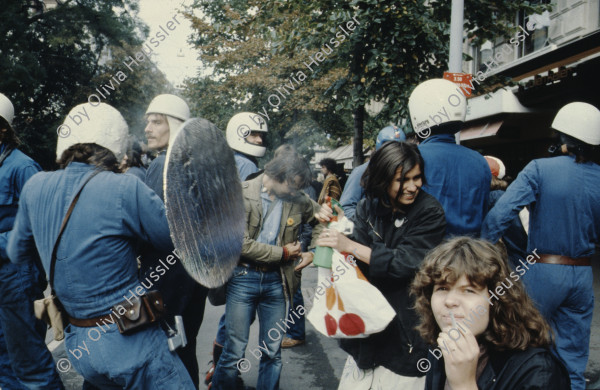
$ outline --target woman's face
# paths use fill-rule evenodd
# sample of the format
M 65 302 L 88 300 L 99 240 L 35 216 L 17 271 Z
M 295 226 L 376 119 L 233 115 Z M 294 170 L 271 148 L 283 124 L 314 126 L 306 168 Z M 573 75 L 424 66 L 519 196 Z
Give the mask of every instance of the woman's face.
M 463 274 L 453 285 L 443 284 L 435 284 L 431 299 L 431 306 L 436 321 L 441 330 L 446 332 L 453 327 L 452 319 L 450 313 L 453 313 L 457 324 L 463 328 L 468 327 L 475 337 L 481 334 L 487 329 L 489 322 L 489 296 L 486 288 L 475 287 Z
M 415 165 L 412 169 L 407 172 L 404 178 L 404 182 L 401 183 L 402 168 L 398 168 L 393 179 L 388 188 L 388 195 L 393 204 L 397 202 L 401 205 L 409 205 L 413 203 L 417 196 L 422 186 L 422 173 L 419 165 Z M 401 195 L 397 199 L 398 191 L 402 191 Z

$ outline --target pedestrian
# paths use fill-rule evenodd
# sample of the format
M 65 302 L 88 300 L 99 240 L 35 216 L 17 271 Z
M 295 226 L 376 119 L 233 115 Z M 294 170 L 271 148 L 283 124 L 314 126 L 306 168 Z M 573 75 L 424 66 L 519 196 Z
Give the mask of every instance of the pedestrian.
M 4 95 L 0 93 L 0 183 L 2 187 L 0 194 L 0 337 L 2 341 L 0 356 L 0 387 L 8 389 L 60 389 L 64 388 L 57 372 L 51 355 L 46 346 L 45 340 L 47 328 L 46 324 L 34 317 L 33 301 L 42 298 L 47 284 L 38 263 L 18 264 L 11 263 L 7 255 L 7 241 L 14 222 L 24 185 L 32 176 L 41 170 L 40 166 L 18 149 L 20 141 L 12 125 L 14 110 L 12 102 Z
M 239 177 L 241 181 L 249 180 L 259 174 L 257 163 L 257 158 L 263 157 L 266 151 L 264 144 L 268 128 L 267 124 L 261 116 L 255 113 L 243 112 L 235 115 L 229 120 L 226 131 L 226 137 L 228 144 L 234 152 L 234 158 Z M 226 341 L 225 320 L 225 312 L 219 320 L 218 328 L 216 338 L 213 344 L 213 358 L 209 369 L 205 376 L 205 384 L 210 385 L 217 364 L 223 351 L 223 347 Z M 239 376 L 237 387 L 242 388 L 244 384 Z M 254 323 L 254 316 L 250 322 Z
M 336 174 L 338 170 L 337 165 L 334 159 L 328 158 L 320 160 L 319 164 L 321 167 L 322 172 L 325 178 L 321 192 L 318 199 L 318 204 L 322 204 L 327 201 L 325 200 L 329 197 L 336 200 L 340 199 L 342 190 L 338 178 Z
M 552 350 L 568 368 L 573 390 L 582 390 L 586 387 L 584 375 L 589 355 L 589 345 L 594 299 L 593 280 L 591 257 L 600 238 L 600 175 L 600 166 L 592 162 L 596 147 L 600 144 L 600 111 L 589 103 L 573 102 L 562 107 L 555 116 L 551 127 L 559 132 L 560 144 L 558 148 L 565 155 L 533 160 L 520 173 L 486 217 L 482 231 L 482 237 L 496 243 L 503 235 L 519 211 L 526 206 L 530 207 L 529 229 L 527 251 L 540 253 L 540 257 L 523 278 L 529 294 L 556 334 L 556 345 Z
M 367 167 L 369 162 L 366 162 L 353 169 L 352 173 L 349 176 L 345 186 L 344 186 L 340 201 L 346 217 L 352 219 L 359 201 L 364 198 L 365 191 L 361 184 L 361 179 Z M 376 151 L 380 149 L 383 144 L 388 141 L 392 141 L 401 142 L 406 140 L 406 135 L 399 127 L 392 125 L 383 128 L 378 134 L 376 141 Z
M 141 279 L 145 279 L 150 286 L 159 290 L 162 294 L 170 317 L 167 321 L 175 328 L 173 317 L 181 315 L 186 335 L 187 345 L 177 348 L 177 352 L 190 375 L 196 388 L 199 388 L 200 380 L 196 347 L 198 334 L 203 320 L 205 305 L 208 289 L 198 283 L 187 273 L 180 259 L 170 268 L 168 272 L 157 280 L 153 280 L 152 274 L 156 275 L 154 270 L 160 267 L 159 263 L 168 256 L 169 252 L 163 252 L 151 247 L 144 248 L 142 258 Z M 145 131 L 148 142 L 148 148 L 158 152 L 158 156 L 154 159 L 147 170 L 145 182 L 164 201 L 164 174 L 167 148 L 174 140 L 183 122 L 190 118 L 190 111 L 186 102 L 178 96 L 167 94 L 163 94 L 155 97 L 150 103 L 146 112 L 147 125 Z
M 276 324 L 283 323 L 286 313 L 286 301 L 293 305 L 292 297 L 297 288 L 301 274 L 296 272 L 312 262 L 313 252 L 302 253 L 297 234 L 302 223 L 318 224 L 314 216 L 320 207 L 300 191 L 310 183 L 310 169 L 304 159 L 295 153 L 278 156 L 267 163 L 263 174 L 242 184 L 246 216 L 246 228 L 240 261 L 228 283 L 226 305 L 226 339 L 223 351 L 212 379 L 212 390 L 224 390 L 235 389 L 238 372 L 238 363 L 243 357 L 248 342 L 250 323 L 257 312 L 260 325 L 258 349 L 252 353 L 260 362 L 257 390 L 277 390 L 282 367 L 281 354 L 281 335 Z M 316 229 L 313 238 L 319 233 Z
M 517 274 L 508 267 L 506 252 L 484 240 L 467 237 L 457 237 L 439 246 L 427 255 L 411 287 L 411 292 L 416 298 L 416 309 L 420 317 L 418 329 L 424 340 L 437 347 L 429 351 L 428 357 L 420 363 L 423 371 L 427 371 L 426 390 L 463 389 L 500 390 L 527 389 L 566 390 L 571 388 L 567 371 L 549 350 L 552 340 L 550 327 L 533 304 Z M 487 292 L 495 291 L 501 296 L 491 295 Z
M 372 285 L 378 288 L 397 314 L 384 331 L 359 339 L 342 339 L 341 346 L 349 355 L 338 390 L 351 390 L 368 387 L 376 383 L 383 389 L 423 389 L 425 382 L 424 374 L 417 369 L 417 361 L 427 356 L 427 347 L 414 328 L 417 323 L 417 316 L 413 309 L 413 302 L 409 295 L 409 286 L 426 253 L 440 243 L 444 237 L 446 224 L 442 207 L 437 200 L 422 190 L 426 177 L 423 173 L 423 160 L 416 146 L 402 142 L 387 142 L 373 154 L 362 180 L 366 195 L 358 204 L 354 218 L 354 231 L 347 237 L 333 229 L 326 229 L 317 240 L 317 245 L 330 247 L 342 252 L 351 253 L 360 269 Z M 317 218 L 322 222 L 327 222 L 332 215 L 331 209 L 324 204 Z M 343 210 L 337 206 L 338 218 L 343 218 Z
M 132 333 L 122 334 L 117 324 L 124 318 L 147 318 L 160 312 L 160 304 L 149 308 L 138 299 L 126 298 L 139 284 L 136 258 L 138 245 L 152 245 L 165 251 L 173 251 L 163 203 L 152 191 L 138 179 L 118 173 L 118 164 L 124 153 L 128 130 L 126 122 L 117 110 L 104 103 L 93 105 L 86 103 L 74 107 L 64 121 L 71 131 L 70 135 L 58 138 L 57 153 L 58 172 L 38 172 L 26 184 L 22 192 L 14 228 L 10 236 L 7 249 L 11 261 L 18 264 L 33 264 L 38 253 L 55 293 L 65 310 L 69 323 L 65 329 L 65 348 L 74 367 L 85 379 L 98 388 L 149 389 L 193 389 L 192 381 L 177 355 L 169 350 L 166 336 L 156 321 Z M 86 112 L 90 119 L 76 125 L 71 118 L 79 112 Z
M 487 205 L 490 189 L 491 175 L 489 167 L 482 155 L 456 143 L 455 133 L 461 130 L 466 116 L 466 99 L 457 89 L 457 85 L 446 79 L 432 79 L 419 84 L 412 92 L 408 103 L 413 129 L 422 140 L 418 146 L 425 162 L 425 173 L 429 181 L 422 189 L 432 195 L 442 204 L 446 216 L 448 236 L 461 235 L 479 236 L 482 223 L 487 211 Z

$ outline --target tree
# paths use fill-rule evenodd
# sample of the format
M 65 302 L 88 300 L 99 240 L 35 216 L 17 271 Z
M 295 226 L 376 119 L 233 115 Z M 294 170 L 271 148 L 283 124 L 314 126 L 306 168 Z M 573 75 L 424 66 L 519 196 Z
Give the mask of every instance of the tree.
M 117 63 L 123 68 L 121 55 L 133 55 L 138 51 L 148 28 L 136 19 L 137 0 L 62 0 L 56 8 L 44 12 L 43 1 L 24 1 L 11 0 L 3 3 L 0 13 L 1 20 L 0 33 L 5 38 L 0 43 L 1 62 L 0 73 L 4 76 L 0 81 L 0 91 L 12 99 L 16 112 L 14 127 L 24 144 L 22 148 L 46 169 L 54 167 L 57 128 L 72 107 L 87 100 L 96 88 L 109 82 L 115 72 Z M 154 88 L 163 90 L 165 79 L 148 64 L 144 64 L 119 85 L 112 96 L 106 96 L 106 102 L 121 110 L 130 121 L 133 116 L 133 106 L 147 104 L 145 91 Z
M 365 104 L 372 100 L 386 102 L 384 109 L 372 119 L 380 125 L 408 118 L 407 102 L 411 91 L 419 83 L 429 78 L 440 77 L 447 68 L 450 12 L 450 1 L 412 0 L 399 2 L 390 0 L 241 0 L 230 2 L 199 0 L 194 4 L 201 9 L 206 18 L 193 18 L 197 32 L 193 39 L 201 51 L 203 60 L 214 66 L 216 74 L 228 80 L 234 74 L 245 80 L 261 80 L 266 84 L 271 80 L 269 92 L 286 81 L 285 76 L 306 68 L 305 61 L 310 61 L 319 52 L 324 53 L 323 58 L 309 75 L 312 80 L 303 90 L 315 99 L 307 101 L 319 107 L 328 107 L 334 115 L 351 112 L 353 116 L 355 165 L 362 162 L 363 133 L 366 119 Z M 503 22 L 513 20 L 518 11 L 538 13 L 544 6 L 533 6 L 527 1 L 515 1 L 465 0 L 465 28 L 474 43 L 496 37 L 506 37 L 515 32 L 517 26 Z M 497 81 L 491 78 L 485 81 L 490 84 Z M 293 98 L 302 101 L 296 91 Z M 294 106 L 293 102 L 286 102 L 286 107 Z
M 192 7 L 201 11 L 201 16 L 195 16 L 191 8 L 186 15 L 191 20 L 195 33 L 191 39 L 199 50 L 204 63 L 214 69 L 211 75 L 198 77 L 188 81 L 187 95 L 190 101 L 198 102 L 198 111 L 224 129 L 228 120 L 235 112 L 244 111 L 258 112 L 267 122 L 269 127 L 268 141 L 274 147 L 283 142 L 291 143 L 304 154 L 311 154 L 315 143 L 334 146 L 348 139 L 348 126 L 349 112 L 335 109 L 331 101 L 321 98 L 332 82 L 340 77 L 337 70 L 318 78 L 312 78 L 309 74 L 299 71 L 303 59 L 290 53 L 276 54 L 271 47 L 277 43 L 271 40 L 275 31 L 271 26 L 289 25 L 288 15 L 268 14 L 256 11 L 262 4 L 258 1 L 220 1 L 197 0 Z

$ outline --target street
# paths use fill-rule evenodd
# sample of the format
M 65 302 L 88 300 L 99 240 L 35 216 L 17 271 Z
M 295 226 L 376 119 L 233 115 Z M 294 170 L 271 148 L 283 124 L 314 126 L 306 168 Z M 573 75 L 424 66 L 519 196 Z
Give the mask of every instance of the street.
M 318 334 L 308 321 L 306 321 L 306 344 L 289 349 L 282 349 L 283 369 L 280 384 L 281 390 L 290 390 L 302 388 L 329 390 L 336 389 L 341 375 L 346 355 L 337 345 L 337 341 Z M 214 307 L 207 301 L 204 319 L 199 335 L 197 353 L 202 379 L 209 366 L 212 350 L 212 344 L 216 334 L 218 322 L 224 310 L 224 306 Z M 600 389 L 600 313 L 599 304 L 595 305 L 590 346 L 590 355 L 586 377 L 590 380 L 587 389 Z M 303 271 L 302 290 L 305 297 L 314 296 L 317 274 L 315 267 L 309 267 Z M 80 390 L 84 379 L 72 369 L 67 372 L 60 374 L 67 390 Z M 250 370 L 242 375 L 246 385 L 255 387 L 258 371 L 258 360 L 247 352 L 246 357 L 250 364 Z M 596 297 L 600 296 L 600 267 L 597 255 L 594 262 L 594 289 Z M 59 344 L 52 342 L 49 347 L 54 348 L 53 355 L 56 361 L 66 357 L 63 341 Z M 257 348 L 258 321 L 251 326 L 249 349 Z M 311 307 L 312 302 L 305 302 L 307 310 Z M 52 339 L 49 331 L 47 341 Z M 201 384 L 201 389 L 206 389 L 205 385 Z

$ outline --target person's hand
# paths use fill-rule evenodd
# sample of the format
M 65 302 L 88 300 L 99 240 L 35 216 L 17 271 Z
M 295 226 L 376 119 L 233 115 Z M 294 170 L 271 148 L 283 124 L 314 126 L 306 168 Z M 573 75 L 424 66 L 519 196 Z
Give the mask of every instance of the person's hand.
M 332 210 L 327 203 L 323 203 L 318 213 L 315 214 L 315 218 L 320 222 L 324 224 L 328 224 L 327 223 L 332 220 L 330 219 L 334 216 Z
M 349 252 L 348 248 L 353 241 L 351 240 L 341 233 L 334 229 L 324 229 L 319 236 L 315 245 L 334 248 L 340 252 Z
M 301 245 L 299 241 L 297 241 L 293 243 L 289 243 L 283 246 L 286 248 L 288 253 L 288 260 L 292 260 L 298 258 L 301 252 Z
M 476 378 L 476 372 L 478 360 L 480 352 L 480 348 L 476 339 L 468 327 L 460 327 L 456 326 L 447 332 L 441 332 L 437 340 L 439 347 L 442 352 L 444 359 L 446 376 L 452 389 L 455 390 L 464 390 L 477 389 Z M 449 337 L 451 332 L 453 337 Z M 456 336 L 460 333 L 460 337 Z
M 295 268 L 295 271 L 299 271 L 309 265 L 313 262 L 314 254 L 313 252 L 304 252 L 299 256 L 301 256 L 301 260 Z
M 331 208 L 327 203 L 323 203 L 319 212 L 315 214 L 315 217 L 319 222 L 327 224 L 334 216 L 333 212 Z M 340 221 L 344 216 L 344 212 L 342 208 L 336 205 L 334 207 L 337 213 L 337 217 Z

